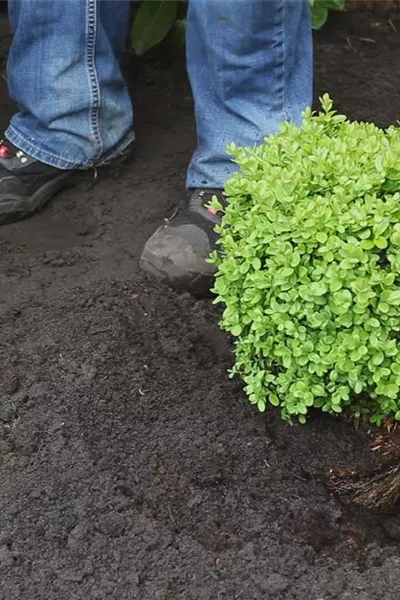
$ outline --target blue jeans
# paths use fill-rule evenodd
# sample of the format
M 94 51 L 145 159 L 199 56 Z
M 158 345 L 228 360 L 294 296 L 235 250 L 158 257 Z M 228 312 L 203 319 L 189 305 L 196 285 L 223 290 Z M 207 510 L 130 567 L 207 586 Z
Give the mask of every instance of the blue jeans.
M 12 118 L 5 136 L 27 154 L 45 163 L 63 169 L 85 169 L 111 159 L 133 141 L 133 113 L 130 98 L 120 70 L 120 60 L 127 33 L 130 4 L 127 0 L 9 0 L 9 13 L 14 35 L 8 66 L 9 91 L 21 109 Z M 308 0 L 190 0 L 187 27 L 187 66 L 194 97 L 198 144 L 187 173 L 187 187 L 221 188 L 235 168 L 226 152 L 226 145 L 233 141 L 238 145 L 253 146 L 275 131 L 283 119 L 299 122 L 302 110 L 311 103 L 312 83 L 312 42 Z

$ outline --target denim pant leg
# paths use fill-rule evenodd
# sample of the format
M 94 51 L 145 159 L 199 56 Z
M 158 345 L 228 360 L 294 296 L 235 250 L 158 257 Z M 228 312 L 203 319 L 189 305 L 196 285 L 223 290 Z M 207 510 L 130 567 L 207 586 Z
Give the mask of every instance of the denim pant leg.
M 312 103 L 312 36 L 310 20 L 309 0 L 190 0 L 187 29 L 187 48 L 188 70 L 195 101 L 198 145 L 188 170 L 187 188 L 222 188 L 235 169 L 226 152 L 226 147 L 231 141 L 241 146 L 253 146 L 262 142 L 265 137 L 277 131 L 280 122 L 284 120 L 300 121 L 302 111 Z
M 120 60 L 127 33 L 129 18 L 130 2 L 126 0 L 9 0 L 9 15 L 14 34 L 8 65 L 8 82 L 10 94 L 19 105 L 20 111 L 12 117 L 5 136 L 28 155 L 50 165 L 64 169 L 86 168 L 110 158 L 125 148 L 133 140 L 132 125 L 133 119 L 131 101 L 120 70 Z

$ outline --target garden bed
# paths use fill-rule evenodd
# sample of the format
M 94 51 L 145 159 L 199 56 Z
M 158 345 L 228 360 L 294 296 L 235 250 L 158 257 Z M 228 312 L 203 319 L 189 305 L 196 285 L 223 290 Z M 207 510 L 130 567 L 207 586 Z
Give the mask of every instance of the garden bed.
M 171 210 L 182 192 L 185 169 L 195 142 L 190 92 L 182 69 L 133 67 L 127 59 L 137 110 L 137 158 L 131 168 L 116 178 L 62 193 L 43 213 L 30 220 L 0 229 L 0 598 L 10 600 L 116 599 L 121 600 L 251 600 L 272 598 L 276 600 L 398 600 L 400 591 L 400 518 L 352 510 L 339 503 L 326 487 L 326 474 L 334 467 L 368 470 L 376 463 L 365 433 L 330 417 L 314 416 L 306 426 L 289 426 L 272 410 L 262 417 L 246 403 L 239 382 L 229 380 L 226 371 L 232 361 L 230 342 L 218 329 L 218 312 L 210 303 L 175 294 L 147 279 L 138 271 L 138 258 L 145 239 Z M 352 118 L 370 120 L 384 126 L 398 120 L 400 104 L 400 19 L 367 14 L 332 14 L 327 28 L 316 36 L 316 96 L 327 90 L 338 108 Z M 12 111 L 12 103 L 3 95 L 2 126 Z

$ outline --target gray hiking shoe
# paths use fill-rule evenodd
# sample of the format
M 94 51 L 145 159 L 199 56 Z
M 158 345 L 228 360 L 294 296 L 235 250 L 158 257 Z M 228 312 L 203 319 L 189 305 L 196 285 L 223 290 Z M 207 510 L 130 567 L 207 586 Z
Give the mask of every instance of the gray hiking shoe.
M 0 226 L 17 221 L 30 216 L 44 207 L 47 202 L 60 190 L 88 178 L 94 180 L 98 174 L 108 173 L 117 166 L 125 163 L 132 155 L 132 144 L 108 162 L 104 161 L 98 167 L 85 170 L 62 170 L 48 165 L 28 156 L 7 140 L 0 139 Z
M 210 264 L 206 261 L 212 251 L 216 249 L 217 235 L 214 230 L 216 224 L 220 223 L 221 217 L 219 213 L 208 206 L 214 194 L 223 204 L 224 198 L 221 189 L 195 189 L 190 191 L 189 201 L 185 206 L 178 209 L 171 219 L 167 220 L 150 238 L 145 245 L 140 261 L 140 266 L 143 270 L 177 290 L 187 291 L 196 296 L 204 295 L 209 292 L 216 269 L 215 265 Z

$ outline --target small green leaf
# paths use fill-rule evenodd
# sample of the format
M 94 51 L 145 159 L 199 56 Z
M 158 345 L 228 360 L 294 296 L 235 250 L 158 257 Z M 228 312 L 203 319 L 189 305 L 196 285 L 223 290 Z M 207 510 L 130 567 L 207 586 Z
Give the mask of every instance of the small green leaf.
M 261 260 L 257 257 L 255 257 L 252 262 L 253 268 L 256 270 L 260 270 L 261 268 Z
M 378 305 L 378 311 L 385 314 L 389 312 L 390 308 L 388 304 L 384 302 L 380 302 Z
M 328 239 L 328 238 L 327 234 L 323 232 L 319 232 L 318 234 L 317 232 L 316 238 L 319 243 L 325 243 Z
M 339 291 L 342 287 L 342 282 L 338 279 L 333 279 L 330 283 L 330 290 L 331 292 L 335 292 Z
M 257 404 L 257 405 L 259 412 L 265 412 L 266 408 L 266 405 L 264 401 L 263 400 L 259 400 Z
M 400 289 L 398 290 L 394 290 L 390 292 L 389 293 L 386 297 L 386 302 L 389 304 L 400 306 Z
M 366 250 L 370 250 L 375 247 L 375 244 L 373 240 L 366 239 L 362 241 L 360 245 L 362 249 Z
M 367 320 L 366 323 L 367 326 L 373 328 L 378 328 L 380 327 L 380 323 L 378 319 L 374 318 L 371 318 Z
M 242 327 L 238 324 L 231 329 L 231 334 L 236 337 L 240 336 L 240 335 L 242 332 Z
M 396 246 L 400 246 L 400 232 L 397 232 L 397 231 L 393 233 L 390 238 L 391 243 L 395 245 Z
M 325 390 L 323 386 L 321 385 L 316 385 L 312 387 L 312 393 L 316 396 L 325 396 Z
M 317 282 L 315 282 L 311 284 L 310 289 L 311 293 L 315 296 L 322 296 L 327 292 L 327 288 L 325 284 L 321 281 Z
M 373 354 L 372 358 L 373 364 L 377 365 L 377 366 L 381 364 L 384 360 L 384 356 L 383 352 L 378 352 L 374 354 Z
M 356 394 L 361 394 L 362 390 L 363 390 L 363 386 L 361 382 L 359 381 L 357 381 L 354 387 L 354 390 Z
M 279 400 L 275 394 L 271 394 L 269 397 L 269 401 L 273 406 L 278 407 L 280 403 Z
M 400 169 L 392 169 L 388 171 L 387 175 L 388 179 L 395 181 L 400 181 Z
M 375 246 L 381 249 L 383 249 L 387 247 L 388 243 L 387 244 L 387 239 L 383 237 L 378 237 L 378 238 L 374 240 Z

